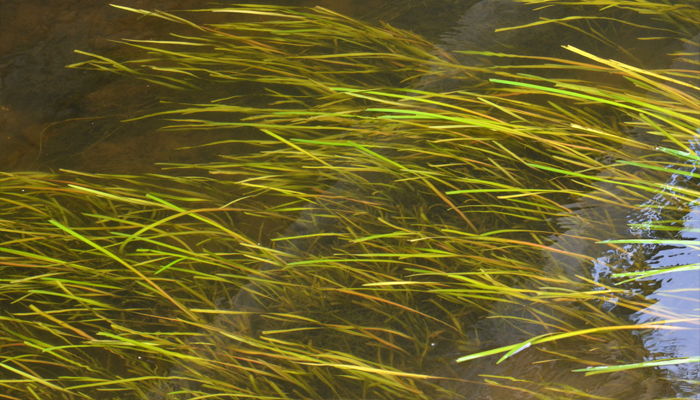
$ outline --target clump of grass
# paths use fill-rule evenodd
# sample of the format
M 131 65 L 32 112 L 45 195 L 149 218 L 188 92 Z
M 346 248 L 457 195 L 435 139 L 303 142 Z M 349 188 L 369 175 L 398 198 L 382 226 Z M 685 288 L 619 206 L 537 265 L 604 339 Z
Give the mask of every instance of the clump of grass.
M 165 129 L 228 129 L 257 126 L 268 139 L 244 142 L 259 150 L 198 165 L 170 164 L 163 167 L 208 172 L 209 176 L 96 176 L 66 171 L 61 174 L 4 174 L 1 187 L 0 288 L 3 304 L 2 384 L 14 398 L 140 398 L 170 394 L 174 398 L 459 398 L 470 392 L 506 397 L 516 392 L 535 398 L 591 398 L 585 388 L 600 386 L 599 397 L 634 398 L 647 375 L 631 368 L 641 361 L 637 331 L 685 329 L 694 321 L 680 310 L 655 310 L 643 290 L 592 275 L 590 264 L 605 251 L 626 251 L 609 239 L 625 239 L 629 215 L 650 209 L 643 203 L 653 195 L 667 202 L 653 210 L 661 221 L 677 221 L 696 202 L 695 173 L 671 181 L 689 162 L 700 126 L 698 88 L 681 80 L 698 76 L 694 71 L 649 71 L 569 48 L 580 60 L 532 58 L 532 65 L 499 68 L 497 59 L 514 55 L 479 54 L 496 60 L 491 68 L 459 65 L 450 55 L 437 53 L 419 36 L 388 26 L 375 28 L 322 9 L 307 11 L 267 6 L 242 6 L 215 10 L 267 17 L 259 23 L 199 25 L 172 14 L 129 10 L 191 25 L 197 35 L 158 42 L 127 42 L 148 52 L 143 59 L 121 63 L 98 56 L 75 66 L 123 73 L 179 89 L 201 87 L 206 81 L 259 83 L 267 89 L 269 103 L 254 107 L 232 97 L 156 114 L 170 120 Z M 601 375 L 582 378 L 574 369 L 608 363 L 628 364 L 623 388 Z M 408 84 L 447 77 L 464 81 L 459 91 L 439 92 Z M 631 313 L 654 313 L 658 321 L 637 325 L 626 318 Z M 657 239 L 671 244 L 679 230 L 651 228 Z M 524 73 L 524 68 L 558 71 L 559 79 Z M 671 11 L 669 26 L 680 23 Z

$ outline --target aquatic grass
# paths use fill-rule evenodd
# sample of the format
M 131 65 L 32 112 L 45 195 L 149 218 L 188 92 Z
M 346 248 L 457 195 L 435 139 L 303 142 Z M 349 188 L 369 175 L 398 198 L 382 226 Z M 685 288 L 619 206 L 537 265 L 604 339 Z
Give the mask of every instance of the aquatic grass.
M 591 9 L 598 10 L 629 10 L 642 15 L 647 15 L 659 20 L 663 20 L 673 26 L 684 31 L 685 34 L 692 34 L 691 28 L 697 25 L 698 19 L 693 17 L 700 14 L 698 10 L 691 1 L 681 1 L 675 4 L 670 4 L 663 2 L 646 1 L 624 0 L 584 0 L 566 1 L 534 0 L 517 0 L 521 2 L 535 5 L 539 4 L 558 5 L 577 5 Z M 660 30 L 658 26 L 652 25 L 644 28 L 651 31 Z M 558 20 L 553 19 L 543 23 L 558 23 Z
M 694 264 L 690 264 L 674 267 L 653 270 L 640 272 L 634 272 L 616 273 L 610 276 L 616 278 L 631 278 L 617 283 L 618 284 L 623 284 L 635 280 L 648 277 L 653 277 L 659 275 L 671 273 L 681 272 L 692 271 L 700 270 L 700 263 L 696 263 Z M 667 243 L 663 241 L 658 241 L 657 243 L 665 245 Z M 621 242 L 629 243 L 625 241 Z M 693 244 L 692 242 L 687 244 Z
M 572 372 L 586 372 L 586 375 L 589 375 L 605 373 L 611 373 L 619 371 L 623 371 L 632 369 L 653 367 L 671 365 L 675 365 L 700 362 L 700 357 L 687 357 L 685 358 L 680 358 L 664 360 L 656 360 L 639 363 L 622 365 L 591 367 L 584 369 L 573 370 Z
M 502 362 L 513 355 L 529 347 L 534 344 L 538 344 L 563 339 L 574 336 L 580 336 L 604 332 L 612 330 L 630 330 L 653 329 L 670 329 L 675 330 L 680 328 L 672 325 L 658 325 L 650 324 L 646 325 L 639 324 L 635 325 L 593 328 L 585 330 L 569 332 L 555 335 L 547 335 L 543 337 L 535 337 L 526 342 L 507 346 L 461 357 L 455 361 L 461 362 L 496 354 L 507 353 L 499 359 L 497 363 Z
M 96 341 L 93 345 L 97 347 L 102 347 L 106 346 L 110 348 L 114 351 L 118 351 L 119 348 L 137 350 L 143 354 L 148 354 L 148 357 L 160 357 L 159 354 L 161 354 L 167 358 L 169 358 L 168 353 L 164 353 L 156 348 L 139 346 L 135 347 L 131 346 L 124 347 L 120 344 L 101 341 Z M 128 385 L 129 382 L 139 382 L 136 380 L 119 380 L 115 381 L 105 381 L 103 386 L 118 385 Z M 194 364 L 199 366 L 196 368 L 210 368 L 210 363 L 205 359 L 198 359 Z M 81 191 L 81 193 L 89 193 L 103 198 L 105 197 L 101 191 Z M 82 388 L 95 387 L 101 386 L 96 384 L 90 385 L 77 385 Z M 52 295 L 47 291 L 33 291 L 29 290 L 33 293 L 42 293 Z M 146 310 L 141 311 L 137 310 L 132 310 L 131 312 L 143 313 L 148 314 Z M 94 303 L 90 303 L 94 306 L 100 306 L 100 304 Z M 190 358 L 185 356 L 184 360 L 193 360 Z M 127 202 L 131 204 L 135 204 L 132 200 Z M 159 203 L 151 203 L 150 206 L 156 205 Z M 158 252 L 159 255 L 166 255 L 162 252 Z M 201 328 L 208 328 L 205 326 L 198 326 Z M 288 332 L 292 332 L 294 330 L 285 330 Z M 129 341 L 129 343 L 134 344 L 134 341 Z M 280 287 L 277 283 L 275 286 Z M 406 375 L 402 373 L 398 375 Z M 82 301 L 80 298 L 78 301 Z M 194 339 L 196 336 L 192 336 Z M 138 254 L 143 255 L 143 253 Z
M 13 316 L 5 319 L 4 331 L 6 335 L 12 332 L 12 326 L 17 326 L 19 332 L 39 326 L 30 323 L 33 314 L 43 316 L 56 324 L 54 328 L 46 327 L 51 336 L 62 339 L 63 344 L 74 343 L 77 337 L 94 340 L 95 335 L 84 333 L 104 329 L 105 316 L 118 312 L 107 320 L 114 324 L 121 319 L 116 316 L 125 313 L 148 314 L 147 309 L 124 307 L 112 293 L 118 293 L 129 287 L 129 278 L 120 276 L 119 270 L 90 267 L 100 258 L 95 255 L 85 258 L 85 252 L 90 253 L 87 249 L 61 248 L 61 242 L 47 241 L 43 239 L 60 236 L 58 232 L 50 228 L 50 224 L 38 224 L 33 231 L 22 230 L 22 235 L 33 234 L 36 240 L 4 241 L 2 262 L 4 266 L 2 295 L 5 299 L 15 297 L 14 293 L 26 293 L 23 297 L 16 296 L 16 305 L 34 298 L 34 302 L 29 308 L 34 312 L 26 313 L 11 311 L 17 306 L 8 306 L 5 310 Z M 101 201 L 91 192 L 61 189 L 55 191 L 51 176 L 31 176 L 31 197 L 25 197 L 29 204 L 37 203 L 44 195 L 39 195 L 43 183 L 45 195 L 72 200 L 70 201 L 49 201 L 37 207 L 4 210 L 6 216 L 26 210 L 41 215 L 44 221 L 52 214 L 67 216 L 60 205 L 86 201 L 93 206 Z M 86 354 L 75 354 L 69 349 L 84 347 L 99 349 L 99 345 L 86 345 L 55 350 L 48 354 L 55 354 L 68 363 L 68 371 L 83 363 L 76 360 L 85 360 Z M 15 177 L 5 176 L 4 191 L 21 197 L 27 190 L 23 184 L 27 175 Z M 81 237 L 88 235 L 98 242 L 110 241 L 110 235 L 104 230 L 120 228 L 114 226 L 101 228 L 101 233 L 97 228 L 81 229 Z M 112 203 L 101 206 L 102 215 L 116 212 L 120 218 L 113 218 L 113 222 L 123 220 L 126 215 L 138 216 L 133 212 L 120 214 L 118 204 Z M 32 277 L 12 278 L 11 269 L 24 267 L 35 270 L 44 269 L 48 273 L 40 274 L 33 273 Z M 74 302 L 75 306 L 69 306 L 59 313 L 42 311 L 52 307 L 52 301 L 43 302 L 42 298 L 58 300 L 57 305 Z M 78 259 L 72 262 L 42 255 L 47 248 L 53 254 L 75 254 Z M 152 296 L 151 290 L 140 291 L 134 286 L 129 303 L 138 304 L 137 292 L 146 299 Z M 21 225 L 31 219 L 15 218 L 8 220 Z M 72 314 L 73 324 L 62 320 L 62 315 Z M 136 201 L 129 201 L 129 207 L 133 207 Z M 108 192 L 108 188 L 102 188 L 101 194 Z M 143 202 L 150 206 L 159 205 L 155 203 Z M 95 277 L 105 277 L 107 282 L 101 278 L 94 282 Z M 146 264 L 133 263 L 140 268 Z M 17 248 L 25 247 L 29 251 L 22 251 Z M 76 225 L 78 221 L 71 221 L 71 225 Z M 39 377 L 45 373 L 34 373 Z M 127 224 L 126 229 L 134 229 Z M 54 362 L 49 365 L 61 365 Z
M 161 41 L 165 45 L 205 45 L 214 49 L 213 53 L 169 51 L 155 46 L 160 42 L 148 41 L 149 45 L 141 45 L 139 41 L 128 41 L 123 43 L 149 51 L 151 58 L 127 63 L 141 65 L 145 62 L 174 61 L 178 67 L 131 68 L 124 64 L 98 57 L 97 60 L 72 65 L 72 67 L 85 67 L 129 73 L 140 78 L 169 87 L 179 84 L 181 88 L 193 86 L 185 77 L 195 75 L 202 79 L 220 79 L 228 81 L 257 81 L 309 89 L 317 93 L 331 94 L 324 86 L 333 82 L 354 81 L 363 86 L 368 82 L 365 78 L 373 79 L 400 74 L 405 81 L 421 75 L 420 71 L 429 72 L 432 66 L 445 63 L 432 53 L 432 46 L 423 39 L 411 33 L 397 30 L 387 25 L 375 28 L 319 7 L 310 13 L 288 8 L 271 8 L 269 12 L 243 6 L 226 8 L 226 13 L 249 13 L 281 18 L 255 23 L 216 24 L 211 26 L 198 25 L 171 14 L 119 7 L 133 12 L 186 24 L 202 31 L 210 32 L 212 36 L 182 37 L 180 41 Z M 164 75 L 165 71 L 179 73 L 184 70 L 187 76 L 180 78 Z M 222 70 L 216 66 L 226 66 L 230 71 Z M 339 44 L 346 50 L 338 53 Z M 385 70 L 388 65 L 395 66 L 389 71 Z M 354 75 L 363 77 L 360 83 Z M 392 47 L 381 47 L 390 42 Z
M 654 301 L 627 284 L 605 284 L 587 266 L 606 251 L 618 251 L 629 233 L 627 215 L 643 211 L 651 194 L 681 207 L 659 207 L 660 224 L 670 228 L 695 197 L 691 185 L 668 190 L 668 161 L 684 169 L 678 155 L 693 154 L 688 141 L 697 138 L 697 95 L 690 86 L 667 91 L 678 75 L 640 70 L 569 48 L 588 62 L 549 58 L 531 68 L 564 74 L 539 77 L 526 68 L 462 66 L 447 55 L 432 55 L 432 46 L 414 34 L 387 26 L 375 28 L 319 8 L 312 11 L 261 6 L 238 6 L 218 11 L 263 16 L 262 22 L 205 26 L 165 13 L 136 12 L 191 26 L 196 34 L 158 42 L 130 43 L 148 52 L 141 60 L 118 62 L 100 57 L 73 66 L 120 72 L 178 88 L 245 81 L 263 84 L 267 96 L 260 106 L 242 103 L 246 96 L 220 99 L 154 115 L 170 119 L 166 129 L 232 129 L 231 143 L 251 144 L 253 151 L 202 164 L 167 164 L 186 176 L 100 176 L 66 171 L 61 174 L 4 174 L 1 185 L 0 296 L 4 304 L 2 335 L 8 341 L 0 363 L 34 378 L 1 381 L 17 395 L 32 392 L 54 397 L 69 389 L 86 398 L 165 396 L 169 391 L 191 397 L 308 398 L 455 398 L 468 389 L 451 386 L 470 381 L 512 394 L 514 390 L 534 396 L 581 396 L 582 387 L 608 384 L 604 375 L 571 383 L 565 375 L 527 376 L 529 364 L 552 365 L 563 374 L 582 365 L 599 366 L 612 356 L 621 364 L 641 361 L 631 351 L 615 356 L 613 342 L 626 350 L 639 345 L 631 332 L 674 329 L 688 317 L 650 307 Z M 461 89 L 444 93 L 396 86 L 443 76 L 463 81 Z M 267 135 L 261 140 L 242 141 L 234 136 L 236 127 L 253 127 Z M 634 325 L 625 316 L 636 311 L 666 319 Z M 629 84 L 619 88 L 593 79 L 611 74 Z M 593 72 L 591 82 L 574 77 L 582 71 Z M 210 120 L 214 112 L 231 121 Z M 635 384 L 624 388 L 633 397 Z

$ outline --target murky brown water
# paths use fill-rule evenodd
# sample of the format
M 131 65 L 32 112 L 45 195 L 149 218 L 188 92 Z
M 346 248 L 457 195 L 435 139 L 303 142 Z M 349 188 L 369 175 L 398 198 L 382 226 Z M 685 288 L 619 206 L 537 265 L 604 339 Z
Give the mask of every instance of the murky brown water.
M 102 0 L 48 1 L 0 0 L 0 27 L 0 171 L 14 171 L 67 169 L 106 173 L 139 173 L 160 171 L 153 162 L 193 162 L 211 160 L 216 154 L 212 148 L 176 153 L 177 148 L 205 143 L 227 137 L 227 132 L 157 132 L 161 122 L 151 120 L 123 124 L 121 120 L 159 109 L 159 100 L 187 101 L 197 94 L 172 92 L 134 79 L 91 71 L 67 69 L 66 65 L 85 60 L 85 56 L 74 53 L 76 49 L 117 59 L 126 58 L 132 49 L 113 42 L 124 38 L 137 39 L 165 38 L 169 33 L 187 31 L 184 27 L 155 19 L 141 20 L 134 14 L 114 8 Z M 396 8 L 397 1 L 327 0 L 271 1 L 266 3 L 299 6 L 322 6 L 353 17 L 378 18 L 419 32 L 437 39 L 444 27 L 453 25 L 466 5 L 439 1 L 444 6 L 436 8 L 419 1 L 403 1 L 401 10 Z M 194 0 L 153 0 L 125 1 L 117 4 L 135 8 L 163 11 L 202 8 L 203 2 Z M 435 20 L 446 21 L 448 25 L 430 23 Z M 244 136 L 255 132 L 238 132 Z

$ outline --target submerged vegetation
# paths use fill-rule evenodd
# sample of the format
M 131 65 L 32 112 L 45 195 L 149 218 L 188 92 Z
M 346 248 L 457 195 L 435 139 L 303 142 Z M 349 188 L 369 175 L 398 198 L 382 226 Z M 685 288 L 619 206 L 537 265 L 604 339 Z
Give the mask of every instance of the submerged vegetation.
M 698 366 L 698 358 L 644 352 L 645 334 L 698 330 L 697 305 L 691 301 L 699 282 L 667 294 L 653 277 L 697 272 L 697 262 L 656 270 L 650 261 L 662 250 L 677 246 L 679 253 L 697 254 L 697 242 L 686 238 L 698 230 L 698 157 L 700 117 L 699 61 L 700 7 L 692 2 L 580 0 L 567 2 L 526 0 L 566 10 L 566 16 L 516 28 L 525 31 L 549 23 L 584 33 L 580 43 L 563 43 L 571 57 L 439 50 L 416 34 L 386 25 L 374 27 L 320 8 L 307 10 L 268 6 L 240 6 L 201 11 L 252 15 L 254 22 L 201 25 L 179 15 L 119 8 L 192 26 L 192 35 L 157 41 L 124 41 L 145 51 L 140 60 L 119 62 L 95 55 L 75 66 L 121 73 L 177 89 L 227 88 L 230 94 L 203 104 L 184 104 L 151 116 L 168 119 L 167 129 L 229 129 L 232 140 L 209 146 L 245 145 L 250 151 L 199 164 L 167 164 L 162 175 L 126 176 L 31 172 L 0 175 L 0 386 L 6 399 L 150 398 L 265 399 L 447 399 L 458 398 L 619 399 L 685 398 L 698 389 L 692 373 L 671 375 L 655 365 Z M 588 42 L 618 50 L 613 32 L 672 47 L 667 69 L 645 69 L 632 49 L 624 49 L 625 63 L 582 50 Z M 677 298 L 679 308 L 654 307 L 659 293 Z M 237 140 L 236 128 L 259 128 L 257 140 Z

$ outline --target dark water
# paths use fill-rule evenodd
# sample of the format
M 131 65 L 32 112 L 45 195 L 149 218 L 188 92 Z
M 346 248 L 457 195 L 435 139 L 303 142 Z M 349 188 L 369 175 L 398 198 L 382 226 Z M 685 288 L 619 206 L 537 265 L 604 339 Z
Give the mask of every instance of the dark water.
M 84 60 L 85 56 L 74 53 L 75 49 L 116 59 L 125 59 L 132 50 L 111 41 L 123 39 L 151 39 L 164 38 L 170 33 L 182 32 L 184 27 L 153 19 L 139 20 L 137 15 L 110 7 L 108 2 L 97 0 L 56 1 L 28 0 L 0 0 L 0 130 L 2 134 L 0 145 L 0 171 L 48 170 L 65 169 L 107 173 L 159 172 L 153 162 L 201 162 L 216 157 L 212 150 L 174 152 L 178 148 L 224 139 L 228 134 L 195 132 L 163 133 L 156 130 L 163 124 L 155 120 L 124 124 L 118 121 L 159 109 L 159 100 L 174 100 L 185 101 L 196 94 L 175 93 L 130 78 L 90 71 L 67 69 L 66 65 Z M 438 1 L 428 2 L 414 1 L 310 0 L 306 1 L 273 1 L 260 3 L 296 6 L 322 6 L 350 16 L 381 19 L 437 39 L 446 26 L 453 26 L 469 2 Z M 194 0 L 168 1 L 164 0 L 118 1 L 119 5 L 135 8 L 166 11 L 201 8 L 205 2 Z
M 106 2 L 92 0 L 60 1 L 0 1 L 0 171 L 19 171 L 67 169 L 103 173 L 143 173 L 160 171 L 155 162 L 196 163 L 210 161 L 227 148 L 174 151 L 179 148 L 226 139 L 227 132 L 158 132 L 161 122 L 152 119 L 126 123 L 119 121 L 162 109 L 161 100 L 188 101 L 210 97 L 211 93 L 177 93 L 133 79 L 90 71 L 66 69 L 65 65 L 80 61 L 85 57 L 72 52 L 77 49 L 113 58 L 128 57 L 130 49 L 109 41 L 123 38 L 140 39 L 161 38 L 180 28 L 164 21 L 139 20 L 132 14 L 112 8 Z M 547 50 L 551 56 L 561 56 L 564 50 L 553 50 L 552 41 L 577 40 L 556 35 L 524 36 L 518 32 L 493 38 L 493 25 L 472 23 L 476 20 L 490 19 L 506 26 L 529 21 L 529 16 L 518 9 L 491 7 L 489 2 L 465 1 L 327 1 L 282 2 L 278 4 L 313 6 L 320 5 L 357 18 L 389 21 L 394 25 L 417 32 L 451 50 L 467 49 L 503 51 L 508 47 L 526 48 L 534 54 Z M 659 279 L 650 295 L 659 310 L 681 310 L 686 314 L 700 313 L 700 277 L 697 272 L 685 272 Z M 639 352 L 649 359 L 700 355 L 700 336 L 696 325 L 689 324 L 687 330 L 653 332 L 640 337 Z M 645 262 L 656 268 L 695 263 L 700 260 L 697 246 L 667 246 L 659 249 L 627 248 L 628 254 L 649 256 Z M 678 41 L 669 40 L 652 43 L 635 43 L 633 57 L 642 60 L 647 68 L 667 67 L 673 60 L 658 55 L 681 49 Z M 121 5 L 145 9 L 174 10 L 202 7 L 202 1 L 144 1 L 120 1 Z M 691 380 L 700 376 L 698 365 L 661 367 L 654 376 Z M 700 240 L 700 206 L 696 203 L 685 218 L 684 240 Z M 488 373 L 490 367 L 480 364 L 465 366 L 446 365 L 445 369 L 467 380 L 476 378 L 468 369 Z M 626 262 L 620 254 L 597 254 L 596 273 L 602 276 L 609 272 L 610 263 Z M 591 394 L 607 396 L 614 392 L 613 387 L 631 385 L 613 374 L 608 385 Z M 650 374 L 645 400 L 664 397 L 665 393 Z M 629 317 L 635 323 L 653 322 L 653 314 L 641 313 Z M 645 215 L 620 215 L 623 223 L 644 222 Z M 596 50 L 605 57 L 623 59 L 627 56 L 605 48 Z M 687 399 L 694 395 L 692 383 L 675 389 Z M 259 134 L 251 130 L 239 133 L 243 139 Z M 629 43 L 619 43 L 623 48 L 635 41 L 629 37 Z M 461 62 L 478 62 L 465 56 Z M 444 354 L 453 354 L 455 349 L 447 348 Z M 653 197 L 647 202 L 652 209 L 655 201 Z M 521 364 L 513 363 L 514 370 Z

